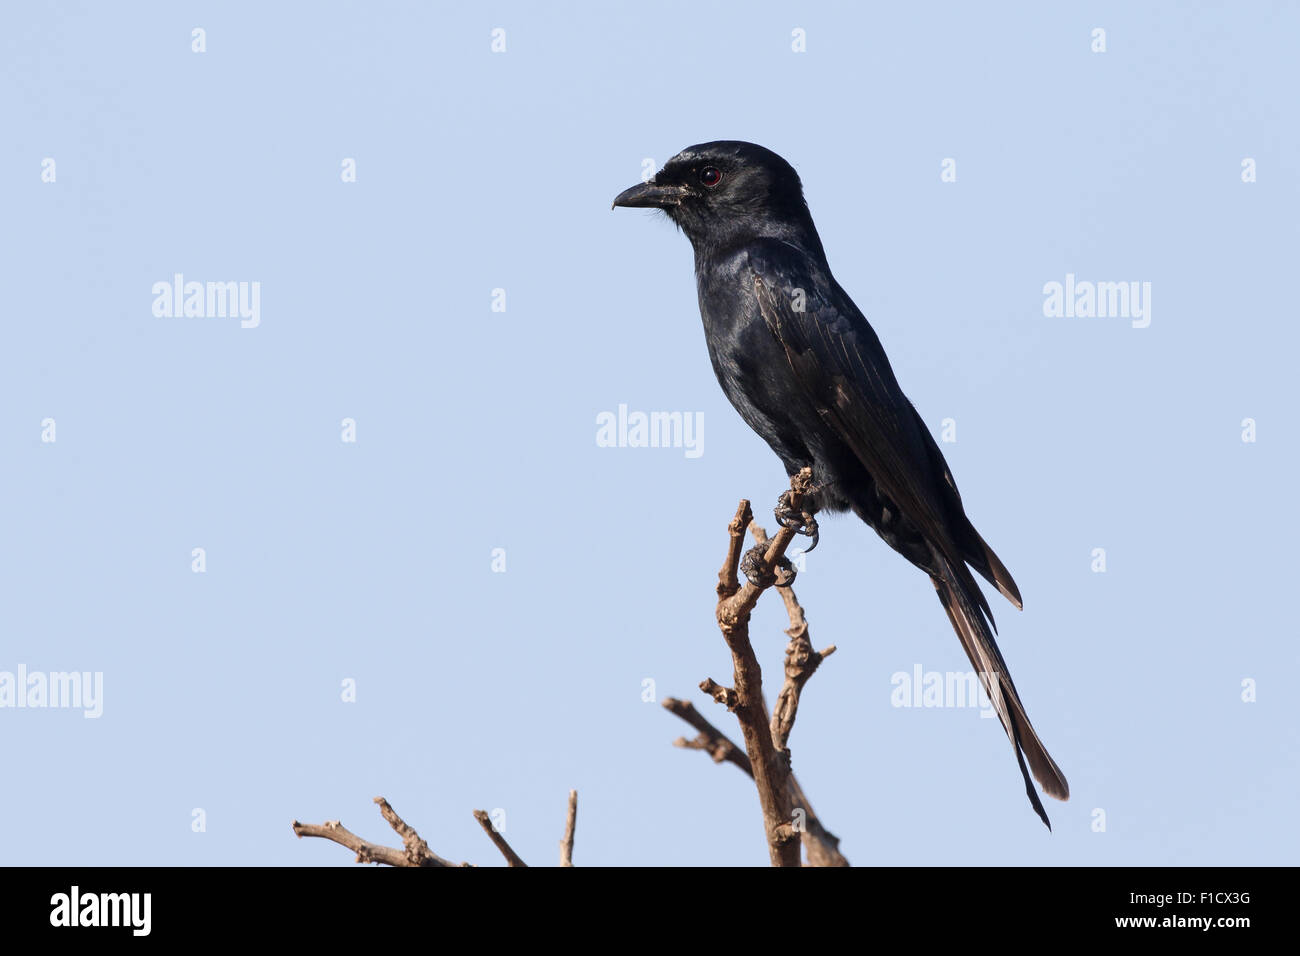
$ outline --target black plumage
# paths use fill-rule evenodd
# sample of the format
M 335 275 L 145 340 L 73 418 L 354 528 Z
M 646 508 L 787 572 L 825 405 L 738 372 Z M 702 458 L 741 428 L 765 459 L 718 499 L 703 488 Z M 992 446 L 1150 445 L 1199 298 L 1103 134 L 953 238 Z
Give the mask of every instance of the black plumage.
M 1018 608 L 1023 604 L 1013 578 L 968 519 L 953 477 L 936 442 L 902 391 L 874 330 L 832 275 L 795 170 L 777 154 L 751 143 L 720 141 L 690 147 L 671 159 L 650 182 L 629 188 L 615 199 L 615 206 L 661 207 L 693 243 L 698 296 L 711 363 L 725 394 L 749 426 L 778 454 L 790 475 L 810 466 L 816 487 L 813 510 L 853 511 L 904 557 L 930 575 L 940 600 L 1012 743 L 1030 801 L 1046 825 L 1051 825 L 1030 779 L 1030 771 L 1047 794 L 1065 801 L 1069 786 L 1030 723 L 995 640 L 992 611 L 971 572 L 979 573 Z

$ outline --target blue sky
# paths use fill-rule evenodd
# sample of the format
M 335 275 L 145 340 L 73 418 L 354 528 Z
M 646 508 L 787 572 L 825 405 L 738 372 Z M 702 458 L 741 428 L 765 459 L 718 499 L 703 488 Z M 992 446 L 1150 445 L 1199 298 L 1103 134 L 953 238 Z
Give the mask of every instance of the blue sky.
M 786 482 L 777 459 L 726 404 L 705 355 L 687 241 L 656 213 L 608 209 L 613 195 L 688 144 L 727 137 L 763 143 L 796 165 L 836 276 L 873 323 L 907 392 L 937 436 L 951 418 L 956 440 L 942 445 L 974 522 L 1015 574 L 1026 609 L 997 608 L 1002 648 L 1035 726 L 1072 784 L 1049 835 L 1030 811 L 1004 733 L 972 707 L 895 708 L 893 674 L 969 669 L 928 581 L 853 518 L 830 518 L 798 584 L 815 645 L 839 648 L 807 688 L 790 746 L 805 791 L 854 864 L 1282 864 L 1297 860 L 1297 637 L 1293 614 L 1298 130 L 1293 42 L 1300 16 L 1290 4 L 888 5 L 606 4 L 8 4 L 0 15 L 0 274 L 7 301 L 0 361 L 0 672 L 102 674 L 101 716 L 70 708 L 0 706 L 8 785 L 0 790 L 2 863 L 352 865 L 341 847 L 293 838 L 288 823 L 338 818 L 365 837 L 392 842 L 370 799 L 382 793 L 443 857 L 499 864 L 470 810 L 505 810 L 506 837 L 530 863 L 554 862 L 569 787 L 580 791 L 576 864 L 765 864 L 757 800 L 747 778 L 670 744 L 688 729 L 642 695 L 690 697 L 721 728 L 735 722 L 695 689 L 705 676 L 728 682 L 730 659 L 713 623 L 713 585 L 737 499 L 750 496 L 762 521 Z M 258 283 L 258 320 L 154 314 L 154 287 L 180 273 L 186 281 Z M 1046 316 L 1044 287 L 1070 281 L 1150 283 L 1149 320 Z M 700 452 L 598 444 L 597 416 L 620 408 L 701 416 Z M 760 604 L 752 631 L 768 675 L 779 675 L 784 623 L 774 594 Z

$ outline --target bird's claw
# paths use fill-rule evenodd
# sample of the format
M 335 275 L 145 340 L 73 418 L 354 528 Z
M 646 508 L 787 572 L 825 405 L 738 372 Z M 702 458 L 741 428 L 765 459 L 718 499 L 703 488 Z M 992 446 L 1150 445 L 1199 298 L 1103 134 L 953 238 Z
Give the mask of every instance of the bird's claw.
M 789 587 L 793 582 L 797 573 L 789 558 L 783 555 L 778 558 L 775 569 L 769 569 L 765 555 L 770 544 L 762 543 L 753 546 L 742 557 L 739 568 L 751 585 L 758 588 L 765 588 L 775 585 L 779 587 Z
M 755 587 L 764 588 L 775 582 L 775 574 L 766 567 L 766 554 L 767 544 L 757 544 L 744 553 L 741 559 L 739 568 L 751 585 Z
M 814 550 L 819 542 L 819 528 L 813 513 L 792 506 L 790 502 L 790 491 L 785 491 L 780 497 L 774 512 L 775 518 L 781 526 L 795 531 L 799 534 L 811 537 L 811 543 L 804 551 L 805 555 Z

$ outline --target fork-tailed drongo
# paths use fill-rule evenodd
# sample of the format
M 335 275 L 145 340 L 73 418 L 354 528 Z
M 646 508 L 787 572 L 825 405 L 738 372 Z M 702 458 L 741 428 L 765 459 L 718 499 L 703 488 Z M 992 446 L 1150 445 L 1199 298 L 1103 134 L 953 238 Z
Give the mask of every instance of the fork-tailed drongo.
M 773 448 L 790 475 L 810 466 L 816 488 L 812 510 L 853 511 L 897 551 L 931 577 L 940 600 L 1011 741 L 1033 808 L 1051 826 L 1029 776 L 1030 769 L 1046 794 L 1067 800 L 1069 785 L 1033 729 L 995 641 L 992 611 L 971 572 L 980 573 L 1018 608 L 1023 605 L 1013 577 L 969 521 L 951 473 L 936 442 L 901 389 L 875 332 L 832 275 L 795 170 L 777 154 L 749 142 L 719 141 L 690 147 L 671 159 L 652 179 L 618 194 L 614 206 L 662 208 L 693 244 L 698 297 L 710 358 L 721 388 L 747 424 Z

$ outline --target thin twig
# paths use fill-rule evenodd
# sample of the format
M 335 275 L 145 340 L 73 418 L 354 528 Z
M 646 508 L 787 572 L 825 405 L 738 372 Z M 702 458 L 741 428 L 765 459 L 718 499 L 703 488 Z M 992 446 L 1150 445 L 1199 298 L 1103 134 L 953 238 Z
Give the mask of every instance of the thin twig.
M 577 808 L 577 793 L 576 789 L 569 792 L 565 831 L 561 842 L 560 867 L 573 867 L 572 858 L 575 835 Z
M 716 590 L 720 599 L 732 596 L 739 590 L 739 585 L 737 571 L 743 551 L 744 536 L 747 528 L 753 520 L 751 504 L 747 499 L 742 499 L 735 516 L 728 525 L 729 543 L 728 550 L 719 574 L 719 580 Z
M 785 605 L 790 626 L 785 632 L 790 639 L 787 645 L 784 666 L 785 679 L 772 715 L 771 731 L 775 746 L 780 751 L 788 751 L 788 741 L 797 713 L 800 695 L 803 687 L 825 658 L 834 653 L 836 649 L 834 644 L 820 652 L 813 650 L 808 634 L 808 625 L 805 613 L 797 598 L 791 584 L 778 584 L 777 589 Z M 765 529 L 752 523 L 749 530 L 759 544 L 768 543 Z
M 682 719 L 699 731 L 697 737 L 689 741 L 684 738 L 679 738 L 674 742 L 674 746 L 707 751 L 716 763 L 727 761 L 732 762 L 752 778 L 752 768 L 748 757 L 745 752 L 702 716 L 691 702 L 669 697 L 662 700 L 662 706 Z
M 402 837 L 405 849 L 398 849 L 371 843 L 348 830 L 338 821 L 327 821 L 323 824 L 304 824 L 293 820 L 292 828 L 296 836 L 324 838 L 340 844 L 355 852 L 357 863 L 378 863 L 398 867 L 453 867 L 457 865 L 434 854 L 418 833 L 400 818 L 384 798 L 376 797 L 373 801 L 379 805 L 381 814 Z
M 527 865 L 510 846 L 504 838 L 495 828 L 488 813 L 482 810 L 474 810 L 473 814 L 494 844 L 506 859 L 510 867 L 526 867 Z

